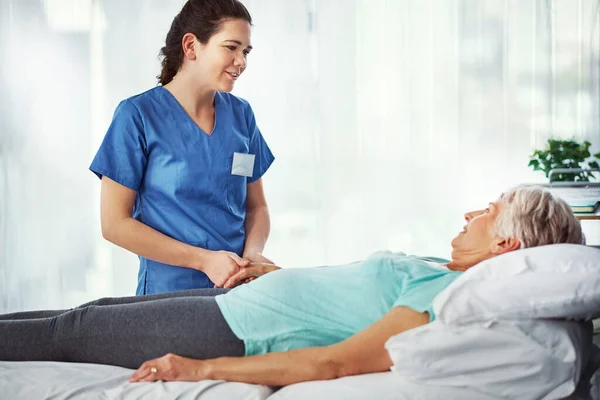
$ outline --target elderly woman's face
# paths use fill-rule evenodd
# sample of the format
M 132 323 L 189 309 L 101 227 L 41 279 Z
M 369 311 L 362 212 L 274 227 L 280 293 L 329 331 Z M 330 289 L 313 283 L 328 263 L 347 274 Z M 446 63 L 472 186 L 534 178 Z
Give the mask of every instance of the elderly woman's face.
M 487 209 L 474 211 L 465 214 L 466 225 L 463 230 L 451 241 L 452 249 L 452 264 L 460 266 L 465 269 L 470 267 L 494 255 L 493 248 L 495 236 L 495 221 L 505 205 L 501 202 L 492 202 Z

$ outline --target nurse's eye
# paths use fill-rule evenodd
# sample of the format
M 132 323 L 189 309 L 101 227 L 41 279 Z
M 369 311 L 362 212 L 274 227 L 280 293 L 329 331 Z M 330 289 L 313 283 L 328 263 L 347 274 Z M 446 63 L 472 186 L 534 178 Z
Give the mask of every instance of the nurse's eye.
M 225 47 L 227 48 L 231 51 L 235 51 L 237 48 L 238 47 L 233 45 L 229 45 Z
M 244 57 L 247 57 L 250 53 L 250 51 L 246 50 L 244 50 L 243 53 Z

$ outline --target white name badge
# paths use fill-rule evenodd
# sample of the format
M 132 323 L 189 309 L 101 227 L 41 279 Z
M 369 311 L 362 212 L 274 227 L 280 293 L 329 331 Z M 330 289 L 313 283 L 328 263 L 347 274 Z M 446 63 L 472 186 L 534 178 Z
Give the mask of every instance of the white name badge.
M 252 177 L 253 173 L 254 166 L 255 156 L 254 154 L 246 154 L 234 152 L 233 155 L 233 160 L 231 174 L 234 175 L 249 177 Z

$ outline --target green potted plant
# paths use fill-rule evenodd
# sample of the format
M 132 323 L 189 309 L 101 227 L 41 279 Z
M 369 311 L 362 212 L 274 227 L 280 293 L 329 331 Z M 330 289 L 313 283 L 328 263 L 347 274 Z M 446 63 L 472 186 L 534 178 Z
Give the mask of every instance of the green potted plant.
M 551 170 L 556 169 L 578 169 L 577 171 L 571 172 L 562 172 L 557 174 L 553 174 L 552 181 L 566 182 L 564 181 L 587 182 L 597 179 L 591 171 L 584 170 L 587 168 L 592 168 L 596 169 L 600 168 L 598 161 L 600 161 L 600 153 L 592 155 L 589 150 L 591 144 L 588 140 L 581 143 L 574 140 L 559 140 L 549 139 L 544 149 L 535 151 L 530 157 L 529 165 L 536 171 L 543 171 L 548 179 Z

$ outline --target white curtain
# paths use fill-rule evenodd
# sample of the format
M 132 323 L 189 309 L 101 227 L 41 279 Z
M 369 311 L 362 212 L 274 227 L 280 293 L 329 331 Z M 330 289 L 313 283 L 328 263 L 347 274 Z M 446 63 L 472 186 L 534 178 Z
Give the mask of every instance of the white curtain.
M 272 233 L 265 253 L 286 268 L 352 262 L 382 248 L 449 258 L 449 241 L 461 228 L 464 211 L 485 206 L 508 187 L 525 182 L 544 182 L 545 177 L 527 168 L 529 154 L 551 137 L 586 139 L 600 152 L 600 25 L 598 0 L 245 0 L 254 19 L 253 46 L 248 69 L 234 93 L 251 101 L 260 127 L 277 158 L 264 180 L 272 218 Z M 157 54 L 172 20 L 184 2 L 180 0 L 0 0 L 0 295 L 0 312 L 25 309 L 67 307 L 101 296 L 131 295 L 136 287 L 137 257 L 102 240 L 99 224 L 99 180 L 87 169 L 119 101 L 154 86 L 159 69 Z

